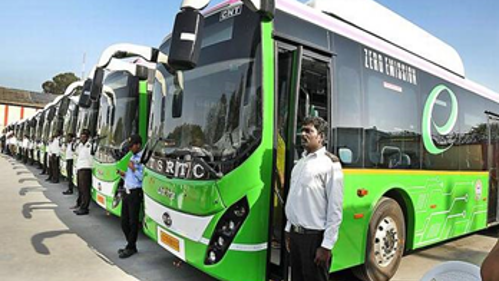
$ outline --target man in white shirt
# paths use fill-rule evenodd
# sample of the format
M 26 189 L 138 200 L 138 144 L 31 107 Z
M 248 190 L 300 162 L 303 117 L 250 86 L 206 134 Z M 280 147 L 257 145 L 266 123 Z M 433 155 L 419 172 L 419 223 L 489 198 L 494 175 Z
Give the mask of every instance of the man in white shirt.
M 65 155 L 66 159 L 66 169 L 68 184 L 68 188 L 66 191 L 62 191 L 64 195 L 69 195 L 73 194 L 73 188 L 74 190 L 73 181 L 73 154 L 74 136 L 72 133 L 67 134 L 66 143 Z
M 59 183 L 60 171 L 60 164 L 59 166 L 60 158 L 60 154 L 61 150 L 60 145 L 60 131 L 57 131 L 54 135 L 52 141 L 50 145 L 51 156 L 50 157 L 50 172 L 52 179 L 52 183 Z
M 23 163 L 27 164 L 28 159 L 29 143 L 29 138 L 27 134 L 26 134 L 23 139 L 22 145 L 22 149 Z
M 93 159 L 91 153 L 91 144 L 88 142 L 90 133 L 88 129 L 84 129 L 80 135 L 80 144 L 78 145 L 77 152 L 76 168 L 77 170 L 77 185 L 79 192 L 77 201 L 77 205 L 78 209 L 73 212 L 77 215 L 87 215 L 89 212 L 89 207 L 91 194 L 92 172 Z
M 337 240 L 339 228 L 342 220 L 343 190 L 343 174 L 339 159 L 327 151 L 324 145 L 325 138 L 329 129 L 326 121 L 319 117 L 308 117 L 302 122 L 301 137 L 301 143 L 305 151 L 302 157 L 292 170 L 289 193 L 287 199 L 285 210 L 287 219 L 286 232 L 286 246 L 290 253 L 292 281 L 327 281 L 329 277 L 329 270 L 331 263 L 331 252 Z
M 45 167 L 46 172 L 48 175 L 48 179 L 47 177 L 46 181 L 51 181 L 53 180 L 52 167 L 52 150 L 54 138 L 52 136 L 46 145 L 46 157 L 45 162 L 46 160 Z

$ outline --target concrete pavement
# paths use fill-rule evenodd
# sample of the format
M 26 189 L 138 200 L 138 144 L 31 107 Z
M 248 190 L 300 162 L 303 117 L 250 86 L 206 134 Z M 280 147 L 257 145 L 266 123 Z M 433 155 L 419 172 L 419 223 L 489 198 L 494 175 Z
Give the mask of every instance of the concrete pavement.
M 78 217 L 68 208 L 75 203 L 76 195 L 64 196 L 60 193 L 66 189 L 66 182 L 58 184 L 44 182 L 45 176 L 39 176 L 39 170 L 22 164 L 2 154 L 0 164 L 0 281 L 87 281 L 91 280 L 124 281 L 146 280 L 151 281 L 160 281 L 214 280 L 196 269 L 184 264 L 180 268 L 174 267 L 173 262 L 179 260 L 141 234 L 138 243 L 139 253 L 127 259 L 119 259 L 116 251 L 125 245 L 124 237 L 121 231 L 119 219 L 111 215 L 107 215 L 103 209 L 94 204 L 91 205 L 90 215 Z

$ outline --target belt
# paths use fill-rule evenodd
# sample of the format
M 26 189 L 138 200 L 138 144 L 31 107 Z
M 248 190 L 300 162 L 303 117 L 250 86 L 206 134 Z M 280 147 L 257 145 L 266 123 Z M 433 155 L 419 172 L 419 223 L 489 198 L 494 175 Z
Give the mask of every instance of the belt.
M 307 229 L 300 226 L 291 225 L 291 231 L 292 233 L 303 234 L 321 234 L 325 231 L 323 230 L 317 230 Z
M 125 188 L 125 193 L 128 194 L 132 194 L 130 193 L 135 192 L 142 191 L 142 188 L 136 188 L 128 189 L 130 188 Z

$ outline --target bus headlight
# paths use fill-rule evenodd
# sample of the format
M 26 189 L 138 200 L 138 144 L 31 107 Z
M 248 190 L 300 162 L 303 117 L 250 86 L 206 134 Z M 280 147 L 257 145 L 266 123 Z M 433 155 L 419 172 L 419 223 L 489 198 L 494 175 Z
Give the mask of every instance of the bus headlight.
M 230 246 L 238 231 L 241 227 L 249 213 L 249 205 L 246 197 L 237 202 L 229 208 L 219 220 L 216 226 L 207 249 L 205 261 L 205 265 L 213 265 L 219 262 L 223 258 Z

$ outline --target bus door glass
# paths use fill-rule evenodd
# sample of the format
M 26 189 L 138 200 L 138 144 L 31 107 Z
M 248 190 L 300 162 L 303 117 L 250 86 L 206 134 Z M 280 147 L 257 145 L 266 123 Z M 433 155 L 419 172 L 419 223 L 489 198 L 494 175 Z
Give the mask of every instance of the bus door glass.
M 499 222 L 498 215 L 499 215 L 498 210 L 499 205 L 498 201 L 499 167 L 499 118 L 494 116 L 489 116 L 488 121 L 488 159 L 489 181 L 489 197 L 488 220 L 488 224 L 493 224 Z
M 284 209 L 292 168 L 301 156 L 303 150 L 301 146 L 301 123 L 306 116 L 319 116 L 330 122 L 330 101 L 330 59 L 324 58 L 309 51 L 300 46 L 293 46 L 282 43 L 278 43 L 276 59 L 276 107 L 275 116 L 276 120 L 275 137 L 276 158 L 274 172 L 274 185 L 273 208 L 271 228 L 271 238 L 270 269 L 273 280 L 286 280 L 288 272 L 288 258 L 285 243 L 284 230 L 286 222 Z

